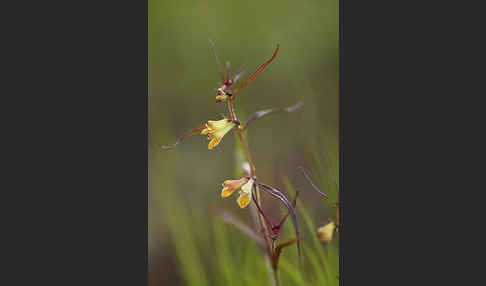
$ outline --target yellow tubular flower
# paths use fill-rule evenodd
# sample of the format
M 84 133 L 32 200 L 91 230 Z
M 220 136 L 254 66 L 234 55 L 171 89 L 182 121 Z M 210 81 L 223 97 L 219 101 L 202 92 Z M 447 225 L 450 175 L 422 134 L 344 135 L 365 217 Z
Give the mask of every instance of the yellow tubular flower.
M 223 188 L 221 194 L 222 197 L 225 198 L 230 196 L 233 192 L 239 188 L 245 183 L 249 180 L 245 177 L 242 178 L 238 180 L 227 180 L 222 184 Z
M 238 197 L 237 202 L 240 207 L 240 208 L 244 208 L 251 202 L 252 194 L 252 189 L 254 181 L 253 177 L 252 179 L 251 177 L 246 184 L 241 187 L 239 199 Z
M 218 145 L 224 135 L 228 132 L 234 127 L 237 125 L 233 122 L 227 119 L 221 119 L 223 120 L 215 121 L 208 121 L 205 125 L 206 128 L 201 131 L 201 134 L 207 134 L 208 141 L 209 140 L 211 140 L 208 146 L 209 151 L 210 150 L 214 148 L 214 147 Z

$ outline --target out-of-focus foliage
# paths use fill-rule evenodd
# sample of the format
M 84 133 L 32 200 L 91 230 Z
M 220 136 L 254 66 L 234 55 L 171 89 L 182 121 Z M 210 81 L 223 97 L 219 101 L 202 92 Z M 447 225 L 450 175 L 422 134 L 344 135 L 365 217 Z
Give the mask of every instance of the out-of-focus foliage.
M 223 210 L 251 226 L 248 209 L 240 209 L 235 202 L 236 197 L 221 199 L 221 182 L 236 178 L 235 138 L 229 134 L 211 151 L 207 150 L 208 140 L 199 134 L 189 138 L 172 150 L 161 151 L 158 144 L 171 145 L 180 136 L 207 120 L 218 120 L 227 109 L 224 103 L 215 104 L 216 88 L 220 83 L 217 66 L 208 43 L 210 37 L 214 42 L 221 61 L 231 61 L 233 72 L 246 62 L 246 72 L 239 84 L 273 54 L 276 43 L 280 42 L 280 50 L 275 60 L 258 77 L 239 92 L 235 104 L 236 111 L 242 123 L 253 112 L 270 108 L 287 107 L 301 100 L 305 106 L 293 113 L 274 113 L 257 120 L 248 127 L 248 140 L 260 180 L 287 192 L 293 196 L 292 187 L 301 191 L 297 205 L 297 215 L 303 234 L 303 272 L 297 269 L 297 252 L 295 247 L 284 248 L 279 265 L 282 285 L 319 285 L 318 280 L 337 284 L 338 235 L 324 248 L 316 235 L 317 228 L 325 224 L 333 211 L 311 188 L 296 167 L 301 165 L 307 167 L 319 187 L 336 202 L 337 198 L 330 175 L 336 176 L 338 166 L 338 0 L 310 1 L 176 1 L 148 0 L 149 67 L 149 278 L 151 285 L 268 285 L 268 279 L 261 252 L 257 244 L 238 230 L 223 223 L 216 215 Z M 273 218 L 279 219 L 280 203 L 265 195 L 263 206 L 272 211 Z M 285 234 L 282 241 L 293 238 L 292 222 L 286 221 L 284 229 Z M 324 158 L 330 161 L 329 167 Z

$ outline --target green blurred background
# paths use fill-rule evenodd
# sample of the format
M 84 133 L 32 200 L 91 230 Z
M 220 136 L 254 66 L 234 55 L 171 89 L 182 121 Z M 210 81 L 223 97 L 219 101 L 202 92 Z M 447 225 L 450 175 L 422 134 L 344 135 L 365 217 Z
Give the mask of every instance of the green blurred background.
M 263 267 L 262 258 L 257 245 L 239 231 L 222 223 L 216 216 L 222 211 L 230 213 L 245 223 L 251 224 L 248 208 L 241 210 L 236 203 L 237 194 L 225 199 L 220 198 L 221 182 L 235 176 L 235 137 L 229 133 L 215 149 L 208 151 L 206 137 L 194 135 L 172 150 L 161 151 L 158 146 L 172 144 L 184 133 L 207 120 L 218 120 L 227 109 L 224 103 L 215 104 L 215 88 L 221 84 L 215 59 L 210 50 L 208 39 L 214 40 L 221 62 L 230 61 L 233 72 L 246 62 L 246 72 L 235 88 L 273 54 L 277 41 L 281 48 L 275 60 L 257 78 L 238 93 L 235 106 L 238 119 L 243 120 L 255 111 L 275 107 L 286 107 L 303 100 L 305 106 L 295 113 L 276 113 L 255 121 L 248 130 L 248 140 L 260 180 L 292 194 L 289 185 L 302 192 L 299 204 L 305 208 L 316 227 L 324 224 L 332 213 L 326 203 L 314 192 L 296 168 L 301 165 L 310 170 L 317 185 L 327 192 L 332 192 L 333 184 L 329 178 L 338 174 L 338 0 L 269 1 L 172 1 L 148 0 L 149 70 L 149 285 L 220 285 L 268 285 Z M 296 250 L 292 248 L 282 254 L 287 271 L 282 270 L 282 285 L 296 285 L 303 276 L 291 272 Z M 279 203 L 265 197 L 264 207 L 271 210 L 274 218 L 278 217 Z M 319 247 L 308 232 L 309 247 Z M 293 231 L 288 223 L 287 234 L 290 239 Z M 337 255 L 336 251 L 327 253 L 324 249 L 323 255 Z M 303 226 L 307 223 L 299 216 L 299 221 Z M 338 247 L 334 243 L 327 248 Z

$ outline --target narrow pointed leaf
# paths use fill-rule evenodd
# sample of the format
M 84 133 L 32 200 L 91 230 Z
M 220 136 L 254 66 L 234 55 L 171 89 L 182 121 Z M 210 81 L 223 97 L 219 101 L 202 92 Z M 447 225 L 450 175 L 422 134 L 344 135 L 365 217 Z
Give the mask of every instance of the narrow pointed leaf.
M 160 145 L 160 148 L 164 150 L 167 150 L 175 148 L 178 144 L 182 143 L 185 139 L 199 132 L 203 129 L 204 129 L 204 125 L 199 125 L 194 129 L 190 131 L 185 134 L 180 138 L 172 145 L 166 146 Z
M 289 210 L 296 235 L 297 241 L 297 246 L 299 258 L 299 262 L 301 259 L 300 234 L 294 207 L 292 205 L 285 195 L 275 188 L 265 184 L 259 183 L 259 187 L 260 186 L 271 195 L 279 199 L 286 207 Z
M 254 73 L 233 92 L 233 96 L 235 96 L 241 88 L 242 88 L 247 84 L 256 78 L 259 73 L 263 71 L 265 67 L 273 61 L 277 54 L 279 50 L 279 44 L 277 44 L 276 49 L 273 54 L 272 57 L 259 67 Z
M 316 191 L 320 194 L 326 199 L 329 199 L 328 195 L 327 195 L 320 190 L 314 183 L 310 177 L 307 171 L 301 166 L 297 167 L 301 170 L 303 174 L 307 180 L 311 185 L 315 191 Z
M 272 228 L 272 224 L 270 220 L 267 217 L 262 210 L 255 197 L 256 196 L 252 196 L 252 199 L 255 204 L 257 207 L 257 209 L 264 219 L 266 224 L 267 224 L 267 227 L 271 229 Z
M 297 110 L 304 105 L 303 104 L 300 100 L 298 103 L 292 106 L 284 108 L 278 108 L 262 110 L 256 112 L 251 115 L 243 128 L 244 130 L 248 127 L 251 122 L 268 114 L 275 112 L 280 112 L 280 111 L 289 113 Z
M 294 199 L 292 203 L 292 205 L 294 208 L 295 210 L 297 199 L 300 193 L 299 191 L 296 191 Z M 279 224 L 280 227 L 285 221 L 290 213 L 290 210 L 282 219 Z

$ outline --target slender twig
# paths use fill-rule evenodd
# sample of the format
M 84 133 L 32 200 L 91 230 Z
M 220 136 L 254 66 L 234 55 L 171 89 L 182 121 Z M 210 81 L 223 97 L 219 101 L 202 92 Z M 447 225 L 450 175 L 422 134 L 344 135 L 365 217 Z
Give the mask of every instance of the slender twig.
M 249 151 L 248 146 L 246 139 L 246 138 L 243 133 L 239 130 L 237 130 L 237 133 L 242 144 L 246 156 L 250 166 L 250 176 L 253 177 L 255 176 L 255 167 Z M 257 199 L 258 197 L 259 192 L 257 190 Z
M 228 107 L 232 120 L 236 121 L 237 120 L 236 115 L 234 111 L 234 108 L 232 103 L 229 99 L 227 102 L 228 103 Z

